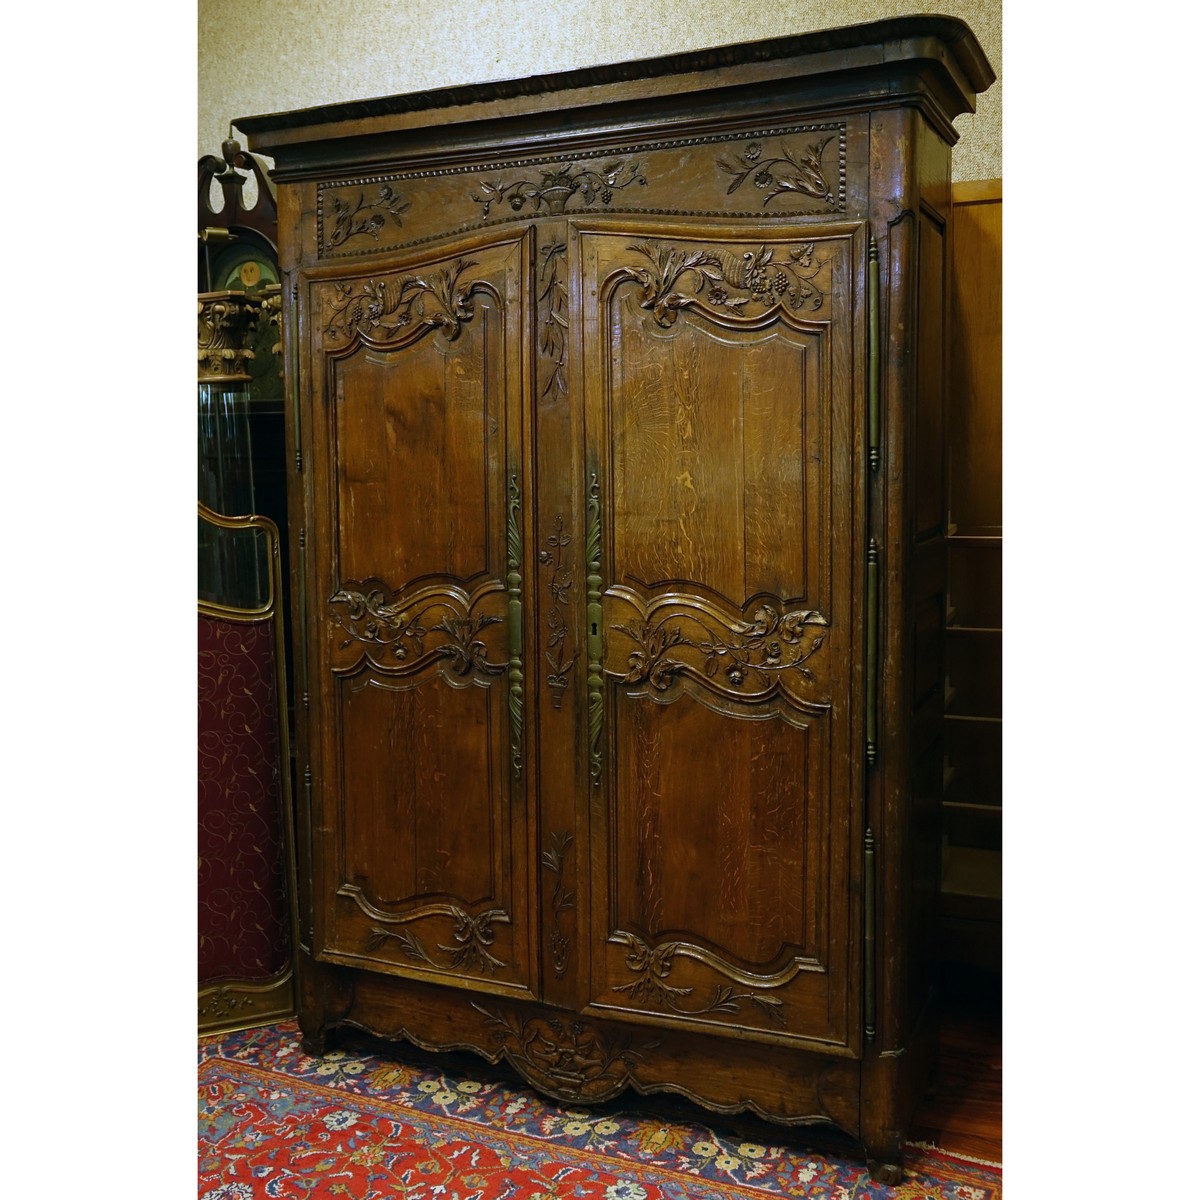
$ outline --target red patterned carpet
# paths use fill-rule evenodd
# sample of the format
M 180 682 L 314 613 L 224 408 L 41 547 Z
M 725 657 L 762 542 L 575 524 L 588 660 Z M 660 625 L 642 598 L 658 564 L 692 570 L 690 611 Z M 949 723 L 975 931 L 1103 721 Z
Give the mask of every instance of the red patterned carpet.
M 297 1026 L 286 1024 L 201 1039 L 199 1077 L 199 1193 L 201 1200 L 255 1200 L 259 1198 L 455 1200 L 729 1200 L 782 1196 L 854 1200 L 998 1200 L 1001 1194 L 1000 1168 L 951 1157 L 916 1145 L 907 1150 L 905 1180 L 895 1188 L 873 1182 L 862 1165 L 850 1159 L 740 1140 L 698 1124 L 675 1123 L 638 1109 L 636 1097 L 618 1112 L 566 1108 L 510 1084 L 386 1059 L 361 1048 L 334 1051 L 322 1059 L 301 1052 Z

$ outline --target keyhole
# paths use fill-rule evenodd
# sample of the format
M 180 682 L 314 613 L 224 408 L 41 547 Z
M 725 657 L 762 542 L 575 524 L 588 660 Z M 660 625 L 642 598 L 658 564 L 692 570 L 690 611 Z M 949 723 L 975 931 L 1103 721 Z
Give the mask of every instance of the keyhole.
M 598 628 L 596 623 L 592 623 L 591 628 L 591 632 L 592 636 L 598 636 Z

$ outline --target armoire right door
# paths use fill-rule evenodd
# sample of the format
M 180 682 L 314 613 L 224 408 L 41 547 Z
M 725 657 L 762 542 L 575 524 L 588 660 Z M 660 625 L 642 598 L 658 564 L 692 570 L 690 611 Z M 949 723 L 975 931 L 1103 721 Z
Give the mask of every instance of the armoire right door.
M 863 613 L 865 546 L 865 231 L 860 223 L 819 227 L 579 222 L 571 227 L 574 294 L 582 312 L 579 383 L 583 400 L 588 539 L 587 556 L 589 814 L 592 870 L 588 993 L 590 1012 L 775 1041 L 858 1051 L 862 927 L 861 880 Z

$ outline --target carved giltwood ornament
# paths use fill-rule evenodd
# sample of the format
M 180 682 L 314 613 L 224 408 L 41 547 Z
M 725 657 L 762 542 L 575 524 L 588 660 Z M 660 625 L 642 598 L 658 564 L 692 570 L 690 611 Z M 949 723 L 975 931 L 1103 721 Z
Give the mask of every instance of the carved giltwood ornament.
M 250 382 L 251 377 L 246 368 L 254 355 L 248 344 L 250 336 L 256 327 L 260 309 L 259 302 L 240 290 L 198 294 L 198 383 Z

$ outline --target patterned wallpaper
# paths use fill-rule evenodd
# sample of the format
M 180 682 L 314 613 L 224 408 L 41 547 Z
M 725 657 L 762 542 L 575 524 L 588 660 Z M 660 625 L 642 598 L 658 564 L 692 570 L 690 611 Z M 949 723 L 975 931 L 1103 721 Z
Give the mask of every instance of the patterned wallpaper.
M 963 19 L 971 26 L 997 74 L 997 82 L 979 99 L 977 114 L 961 116 L 955 123 L 962 136 L 954 151 L 953 170 L 955 180 L 1001 178 L 1001 5 L 999 0 L 794 0 L 777 0 L 772 4 L 721 4 L 703 0 L 479 0 L 456 4 L 441 0 L 277 0 L 198 0 L 199 38 L 198 107 L 199 154 L 218 154 L 232 118 L 460 84 L 520 77 L 866 22 L 884 17 L 932 11 Z

